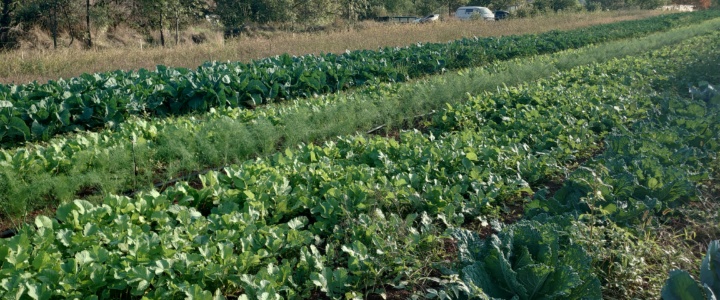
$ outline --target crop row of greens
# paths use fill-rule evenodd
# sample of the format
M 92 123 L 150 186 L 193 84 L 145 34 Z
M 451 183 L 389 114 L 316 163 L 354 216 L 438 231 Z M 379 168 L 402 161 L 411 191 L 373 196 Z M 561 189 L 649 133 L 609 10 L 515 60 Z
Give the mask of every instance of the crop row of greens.
M 52 81 L 46 84 L 33 83 L 22 85 L 0 85 L 0 143 L 11 146 L 24 141 L 46 140 L 59 133 L 91 129 L 107 126 L 113 127 L 133 115 L 166 116 L 208 111 L 212 108 L 231 107 L 255 107 L 261 104 L 338 91 L 349 87 L 362 85 L 369 81 L 396 82 L 445 71 L 482 65 L 495 61 L 555 52 L 613 40 L 638 37 L 680 26 L 693 24 L 719 16 L 715 10 L 688 14 L 664 15 L 647 19 L 595 26 L 578 30 L 493 38 L 470 38 L 442 44 L 420 44 L 399 48 L 386 48 L 376 51 L 360 50 L 337 54 L 310 55 L 295 57 L 285 55 L 244 63 L 207 63 L 195 70 L 158 66 L 156 70 L 120 71 L 85 75 L 67 80 Z
M 544 80 L 470 98 L 467 103 L 454 105 L 434 117 L 426 132 L 406 131 L 393 138 L 350 136 L 320 145 L 304 144 L 266 158 L 260 158 L 201 176 L 202 189 L 182 183 L 161 193 L 142 194 L 135 197 L 108 196 L 102 206 L 79 200 L 58 206 L 56 218 L 38 217 L 34 227 L 25 227 L 17 236 L 0 242 L 0 293 L 44 299 L 59 298 L 176 298 L 219 299 L 228 296 L 251 299 L 310 298 L 319 292 L 331 298 L 361 298 L 363 293 L 380 292 L 387 286 L 400 287 L 415 284 L 433 268 L 454 267 L 440 253 L 445 229 L 461 226 L 476 218 L 495 214 L 505 205 L 511 204 L 566 171 L 565 164 L 591 155 L 600 141 L 614 129 L 635 124 L 655 108 L 652 86 L 666 83 L 672 74 L 677 74 L 694 55 L 717 55 L 718 33 L 645 55 L 570 70 Z M 598 295 L 591 275 L 562 285 L 574 290 L 589 287 L 585 295 Z
M 701 276 L 704 288 L 696 283 L 688 273 L 676 271 L 678 260 L 652 261 L 650 257 L 637 256 L 634 250 L 616 247 L 644 248 L 642 234 L 656 235 L 644 231 L 681 216 L 678 209 L 687 205 L 698 205 L 702 186 L 710 182 L 717 182 L 717 167 L 720 136 L 720 92 L 707 82 L 700 81 L 688 92 L 684 88 L 678 92 L 672 84 L 656 86 L 660 93 L 651 96 L 651 105 L 647 107 L 646 118 L 628 125 L 615 127 L 604 139 L 603 153 L 592 158 L 568 175 L 562 187 L 558 191 L 538 190 L 525 208 L 525 220 L 505 228 L 498 226 L 499 234 L 483 240 L 475 233 L 464 229 L 451 231 L 458 243 L 460 266 L 444 274 L 458 276 L 459 280 L 447 286 L 441 295 L 448 296 L 466 294 L 483 299 L 488 298 L 509 299 L 517 296 L 523 299 L 601 299 L 601 294 L 587 292 L 600 283 L 595 276 L 607 284 L 601 290 L 613 295 L 605 298 L 659 298 L 663 281 L 669 274 L 670 278 L 662 289 L 662 299 L 708 299 L 718 292 L 717 261 L 713 257 L 717 251 L 717 241 L 713 242 L 702 265 Z M 720 73 L 715 69 L 704 68 L 701 63 L 717 64 L 720 60 L 720 53 L 716 52 L 701 60 L 693 58 L 679 64 L 686 64 L 688 69 L 700 71 L 690 77 L 720 81 Z M 666 82 L 678 81 L 688 85 L 686 74 L 670 74 Z M 579 287 L 572 290 L 565 288 L 569 285 Z M 686 265 L 695 265 L 695 261 L 687 261 Z M 588 251 L 578 250 L 583 245 Z
M 114 131 L 88 132 L 53 139 L 48 143 L 0 151 L 0 215 L 11 217 L 78 198 L 101 200 L 100 195 L 150 188 L 155 182 L 166 182 L 181 175 L 244 161 L 255 156 L 273 153 L 278 146 L 312 142 L 372 128 L 385 122 L 391 128 L 414 122 L 409 116 L 421 115 L 465 100 L 467 93 L 477 93 L 484 90 L 495 90 L 497 86 L 535 80 L 582 64 L 641 53 L 667 45 L 672 45 L 690 37 L 720 29 L 718 19 L 630 41 L 616 42 L 546 56 L 496 63 L 483 68 L 450 73 L 409 84 L 379 84 L 356 90 L 352 93 L 343 93 L 290 102 L 283 105 L 271 105 L 252 110 L 236 109 L 222 109 L 201 115 L 151 120 L 133 118 Z

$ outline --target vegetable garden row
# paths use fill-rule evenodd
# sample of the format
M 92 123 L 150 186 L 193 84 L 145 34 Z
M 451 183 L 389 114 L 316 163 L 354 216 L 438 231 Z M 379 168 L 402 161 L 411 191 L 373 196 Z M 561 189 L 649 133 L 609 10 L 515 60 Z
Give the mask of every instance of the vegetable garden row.
M 493 38 L 472 38 L 441 44 L 421 44 L 400 48 L 387 48 L 376 51 L 360 50 L 339 54 L 308 55 L 300 57 L 281 56 L 245 63 L 208 63 L 195 70 L 158 66 L 156 70 L 118 71 L 96 74 L 87 74 L 73 79 L 53 81 L 45 84 L 33 83 L 22 85 L 0 85 L 0 146 L 11 147 L 25 141 L 46 140 L 57 134 L 117 125 L 133 115 L 165 116 L 207 111 L 212 108 L 229 107 L 255 107 L 262 104 L 338 91 L 349 87 L 362 85 L 369 81 L 397 82 L 445 71 L 482 65 L 495 61 L 555 52 L 613 40 L 638 37 L 684 25 L 693 24 L 719 16 L 717 10 L 699 13 L 665 15 L 648 19 L 595 26 L 578 30 Z
M 241 162 L 250 158 L 271 154 L 279 148 L 303 142 L 314 142 L 373 128 L 384 123 L 387 128 L 410 125 L 415 121 L 411 117 L 442 109 L 448 104 L 462 102 L 468 93 L 495 89 L 499 85 L 535 80 L 580 65 L 626 55 L 633 55 L 677 43 L 685 39 L 717 30 L 720 22 L 716 19 L 628 41 L 618 41 L 550 55 L 492 63 L 482 68 L 447 73 L 406 84 L 378 84 L 342 93 L 297 100 L 281 105 L 267 105 L 252 110 L 238 109 L 219 109 L 200 115 L 166 118 L 131 118 L 116 129 L 97 132 L 84 132 L 52 139 L 46 143 L 37 143 L 18 148 L 0 150 L 0 218 L 21 216 L 29 212 L 60 204 L 80 197 L 99 204 L 106 193 L 125 194 L 131 191 L 151 189 L 153 185 L 168 182 L 202 171 Z
M 59 206 L 55 218 L 41 216 L 10 240 L 0 240 L 0 297 L 40 299 L 69 298 L 95 299 L 134 298 L 247 299 L 356 298 L 421 285 L 430 278 L 437 282 L 434 288 L 416 292 L 421 296 L 447 298 L 598 299 L 602 292 L 604 263 L 587 251 L 577 228 L 599 221 L 631 227 L 638 222 L 694 200 L 698 182 L 712 178 L 709 164 L 718 158 L 720 96 L 692 97 L 675 88 L 695 78 L 680 76 L 697 67 L 698 55 L 720 61 L 720 34 L 715 32 L 643 55 L 575 68 L 539 81 L 474 96 L 437 113 L 422 130 L 403 131 L 396 137 L 343 136 L 322 145 L 305 144 L 200 176 L 201 189 L 182 182 L 161 193 L 142 193 L 134 197 L 108 196 L 100 206 L 80 199 Z M 529 195 L 535 195 L 526 208 L 526 220 L 505 226 L 493 221 L 503 215 L 504 208 L 524 204 Z M 489 219 L 498 234 L 485 238 L 463 228 Z M 551 194 L 546 187 L 570 174 L 558 193 Z M 454 242 L 457 251 L 444 252 Z M 568 167 L 586 160 L 578 169 Z

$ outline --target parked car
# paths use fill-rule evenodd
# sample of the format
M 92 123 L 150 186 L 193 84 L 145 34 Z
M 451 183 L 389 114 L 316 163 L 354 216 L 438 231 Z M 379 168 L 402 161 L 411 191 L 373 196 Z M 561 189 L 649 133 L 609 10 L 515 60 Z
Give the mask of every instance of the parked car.
M 494 10 L 495 21 L 505 19 L 509 17 L 509 13 L 508 11 L 500 10 L 496 10 L 495 12 Z
M 485 20 L 495 20 L 495 15 L 491 10 L 486 7 L 476 6 L 465 6 L 458 8 L 455 14 L 456 17 L 462 20 L 468 20 L 474 17 L 481 18 Z
M 438 20 L 439 20 L 440 15 L 438 14 L 431 14 L 424 17 L 415 19 L 413 22 L 416 23 L 427 23 L 434 22 Z

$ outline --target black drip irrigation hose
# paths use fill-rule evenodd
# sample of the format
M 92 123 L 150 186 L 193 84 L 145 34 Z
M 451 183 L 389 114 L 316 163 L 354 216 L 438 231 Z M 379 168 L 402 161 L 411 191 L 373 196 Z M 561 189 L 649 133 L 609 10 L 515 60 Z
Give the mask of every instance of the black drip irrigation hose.
M 8 229 L 0 233 L 0 239 L 6 239 L 14 237 L 19 232 L 15 229 Z

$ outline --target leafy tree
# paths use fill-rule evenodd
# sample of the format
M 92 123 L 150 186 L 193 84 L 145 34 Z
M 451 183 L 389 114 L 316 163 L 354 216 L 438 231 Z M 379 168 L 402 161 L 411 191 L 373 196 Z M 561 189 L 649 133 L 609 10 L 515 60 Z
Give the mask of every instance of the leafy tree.
M 488 7 L 492 6 L 494 0 L 473 0 L 469 2 L 468 5 L 473 6 L 483 6 Z
M 252 1 L 248 0 L 216 0 L 216 6 L 215 13 L 218 15 L 221 22 L 226 28 L 232 28 L 243 24 L 251 19 L 252 7 Z
M 534 8 L 539 11 L 546 11 L 553 10 L 551 11 L 571 10 L 576 9 L 580 7 L 578 0 L 536 0 L 533 4 Z
M 516 6 L 520 4 L 520 0 L 492 0 L 492 2 L 489 7 L 500 10 L 506 10 L 510 7 L 512 6 Z
M 368 12 L 370 11 L 370 4 L 369 0 L 341 0 L 341 9 L 343 18 L 353 22 L 359 20 L 368 18 L 369 16 Z
M 466 0 L 445 0 L 440 2 L 446 7 L 448 14 L 449 15 L 453 14 L 457 9 L 457 8 L 465 5 L 470 1 Z
M 385 10 L 388 14 L 393 14 L 395 15 L 408 13 L 414 10 L 414 5 L 413 1 L 409 0 L 385 0 L 382 5 Z
M 191 23 L 204 18 L 205 13 L 209 10 L 209 6 L 206 1 L 200 0 L 168 0 L 165 7 L 170 21 L 171 19 L 175 34 L 175 43 L 179 45 L 179 33 L 180 29 Z
M 694 0 L 693 3 L 697 9 L 707 9 L 711 7 L 712 5 L 711 0 Z
M 17 8 L 18 1 L 14 0 L 2 0 L 0 3 L 0 49 L 6 49 L 10 48 L 15 45 L 10 36 L 10 29 L 16 25 L 16 21 L 14 18 L 14 13 Z
M 159 30 L 161 44 L 165 47 L 165 30 L 171 27 L 175 32 L 175 42 L 179 44 L 179 31 L 180 27 L 200 18 L 207 12 L 209 8 L 206 1 L 199 0 L 134 0 L 135 6 L 128 9 L 134 13 L 142 16 L 137 20 L 140 27 L 146 29 L 146 31 Z
M 662 6 L 668 3 L 668 1 L 666 0 L 636 0 L 635 4 L 638 8 L 645 9 L 654 9 Z M 698 0 L 701 1 L 710 1 L 708 0 Z
M 444 6 L 440 1 L 434 0 L 416 0 L 415 3 L 416 13 L 423 15 L 438 12 L 442 9 L 443 10 Z
M 69 34 L 71 38 L 70 44 L 72 44 L 76 35 L 80 32 L 77 27 L 79 23 L 80 18 L 77 12 L 81 11 L 79 8 L 80 3 L 75 1 L 67 0 L 31 0 L 29 1 L 18 1 L 18 6 L 16 14 L 17 22 L 25 24 L 29 27 L 35 26 L 39 26 L 43 29 L 51 31 L 52 35 L 54 48 L 57 48 L 57 43 L 58 35 L 60 30 L 66 30 Z
M 338 17 L 337 13 L 340 9 L 339 2 L 332 0 L 311 0 L 307 1 L 296 1 L 293 7 L 293 11 L 295 11 L 296 15 L 293 21 L 306 26 L 323 26 L 328 24 Z

